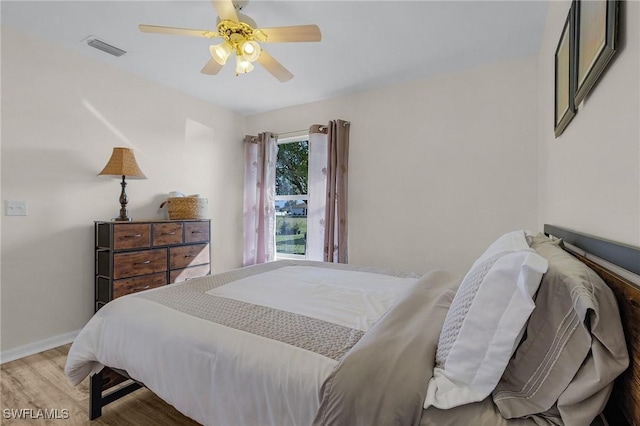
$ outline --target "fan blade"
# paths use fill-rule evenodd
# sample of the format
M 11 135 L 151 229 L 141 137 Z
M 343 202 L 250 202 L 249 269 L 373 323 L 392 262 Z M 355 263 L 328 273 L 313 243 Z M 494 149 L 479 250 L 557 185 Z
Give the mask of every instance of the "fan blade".
M 262 31 L 267 37 L 266 42 L 315 42 L 321 40 L 321 33 L 319 27 L 316 25 L 302 25 L 300 26 L 277 27 L 267 28 L 260 28 L 259 31 Z
M 216 75 L 222 68 L 224 66 L 216 62 L 213 58 L 209 60 L 209 62 L 202 68 L 201 73 L 209 75 Z
M 237 14 L 234 6 L 231 0 L 212 0 L 213 5 L 221 21 L 222 20 L 230 20 L 235 22 L 239 22 Z
M 189 29 L 183 28 L 169 27 L 150 25 L 139 24 L 138 26 L 140 31 L 147 33 L 154 33 L 174 35 L 179 35 L 209 38 L 220 37 L 217 31 L 214 32 L 209 30 Z
M 285 82 L 291 80 L 294 76 L 276 60 L 263 49 L 260 55 L 256 61 L 265 68 L 269 72 L 281 82 Z

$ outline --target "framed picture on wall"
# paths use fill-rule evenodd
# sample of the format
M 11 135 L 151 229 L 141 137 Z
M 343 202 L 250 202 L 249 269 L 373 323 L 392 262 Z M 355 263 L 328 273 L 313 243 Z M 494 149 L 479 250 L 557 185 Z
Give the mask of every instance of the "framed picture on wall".
M 588 0 L 584 1 L 574 0 L 573 5 L 575 12 L 576 80 L 576 89 L 574 104 L 579 105 L 595 84 L 615 53 L 618 28 L 618 0 Z
M 555 53 L 555 92 L 554 101 L 555 105 L 554 112 L 554 130 L 556 139 L 562 133 L 568 124 L 575 115 L 576 111 L 574 101 L 575 75 L 575 62 L 574 33 L 575 15 L 573 5 L 567 16 Z

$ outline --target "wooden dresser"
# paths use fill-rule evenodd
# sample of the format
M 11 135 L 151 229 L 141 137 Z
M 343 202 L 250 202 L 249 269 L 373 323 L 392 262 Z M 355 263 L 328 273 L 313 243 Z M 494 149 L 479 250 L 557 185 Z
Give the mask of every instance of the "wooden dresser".
M 210 274 L 210 220 L 152 220 L 148 221 L 116 222 L 95 221 L 95 311 L 112 300 L 120 296 L 164 285 Z

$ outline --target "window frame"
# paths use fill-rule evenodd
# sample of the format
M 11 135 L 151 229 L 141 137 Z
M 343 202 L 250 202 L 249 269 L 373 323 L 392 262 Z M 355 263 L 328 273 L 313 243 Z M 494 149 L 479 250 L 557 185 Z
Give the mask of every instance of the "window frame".
M 306 141 L 309 142 L 310 135 L 308 131 L 306 132 L 296 132 L 296 134 L 287 137 L 277 138 L 277 144 L 278 146 L 286 144 Z M 275 260 L 306 260 L 306 254 L 307 248 L 305 244 L 305 255 L 292 254 L 286 253 L 281 253 L 277 251 L 277 243 L 275 249 Z M 308 204 L 308 191 L 307 194 L 285 195 L 274 195 L 274 203 L 278 201 L 303 200 Z M 274 225 L 277 220 L 277 215 L 274 218 Z

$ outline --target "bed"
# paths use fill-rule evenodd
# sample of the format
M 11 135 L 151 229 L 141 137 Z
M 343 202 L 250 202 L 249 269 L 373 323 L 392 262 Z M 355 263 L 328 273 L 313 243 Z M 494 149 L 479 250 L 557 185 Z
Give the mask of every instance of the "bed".
M 144 385 L 186 415 L 203 424 L 219 425 L 294 424 L 338 425 L 343 424 L 499 425 L 600 424 L 602 409 L 610 424 L 640 424 L 640 358 L 637 346 L 640 320 L 640 291 L 632 282 L 640 273 L 640 250 L 545 224 L 545 234 L 528 235 L 520 230 L 497 239 L 463 277 L 439 270 L 419 276 L 410 273 L 304 261 L 281 261 L 249 267 L 116 299 L 98 311 L 72 344 L 65 371 L 74 384 L 91 375 L 90 418 L 98 418 L 104 405 Z M 567 284 L 565 269 L 584 279 L 581 284 Z M 113 373 L 133 380 L 111 387 Z M 502 281 L 512 293 L 490 287 L 490 283 Z M 492 320 L 471 321 L 472 315 L 493 316 Z M 497 320 L 490 330 L 473 328 Z M 522 244 L 520 234 L 528 247 L 511 249 Z

